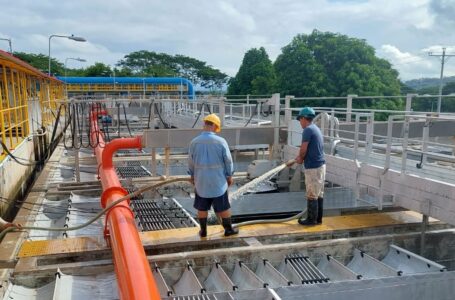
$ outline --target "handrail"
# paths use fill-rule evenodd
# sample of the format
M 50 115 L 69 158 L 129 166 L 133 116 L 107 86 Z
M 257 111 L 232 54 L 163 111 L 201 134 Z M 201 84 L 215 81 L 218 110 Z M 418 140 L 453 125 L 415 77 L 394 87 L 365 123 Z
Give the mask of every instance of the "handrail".
M 122 202 L 112 209 L 106 217 L 106 222 L 107 236 L 109 239 L 113 254 L 113 257 L 119 288 L 120 299 L 160 299 L 160 294 L 154 279 L 141 241 L 135 223 L 133 213 L 126 202 Z M 133 148 L 141 148 L 141 137 L 136 138 L 116 139 L 106 144 L 98 127 L 98 115 L 99 111 L 93 110 L 91 117 L 91 135 L 92 143 L 98 145 L 95 149 L 96 158 L 99 165 L 99 174 L 103 189 L 101 201 L 103 207 L 129 194 L 121 185 L 112 163 L 112 156 L 118 149 Z

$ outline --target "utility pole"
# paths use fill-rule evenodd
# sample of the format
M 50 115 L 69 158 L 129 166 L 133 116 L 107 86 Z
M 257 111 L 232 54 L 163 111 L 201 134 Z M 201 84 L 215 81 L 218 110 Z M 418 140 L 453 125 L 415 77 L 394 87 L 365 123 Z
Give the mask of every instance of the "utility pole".
M 438 100 L 437 109 L 438 115 L 441 111 L 442 94 L 443 80 L 443 74 L 445 61 L 449 59 L 451 56 L 455 56 L 455 54 L 446 54 L 446 48 L 444 47 L 441 49 L 443 50 L 442 54 L 434 54 L 431 52 L 429 52 L 429 56 L 436 56 L 441 57 L 441 69 L 440 78 L 439 93 Z

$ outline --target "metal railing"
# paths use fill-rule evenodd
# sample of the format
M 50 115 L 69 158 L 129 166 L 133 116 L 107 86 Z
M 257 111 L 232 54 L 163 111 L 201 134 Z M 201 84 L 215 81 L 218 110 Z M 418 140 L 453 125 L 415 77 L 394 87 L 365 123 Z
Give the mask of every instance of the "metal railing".
M 10 149 L 14 149 L 28 136 L 36 130 L 49 125 L 53 123 L 54 119 L 53 113 L 56 109 L 56 99 L 63 98 L 63 84 L 59 81 L 48 76 L 31 67 L 27 67 L 16 62 L 13 57 L 5 56 L 0 56 L 0 136 L 2 143 Z M 0 153 L 0 162 L 6 154 L 3 148 Z
M 329 153 L 334 154 L 338 146 L 352 147 L 352 159 L 369 163 L 373 153 L 383 155 L 381 166 L 389 160 L 391 155 L 410 153 L 415 156 L 421 156 L 420 168 L 427 163 L 428 158 L 438 161 L 454 162 L 453 154 L 440 154 L 435 151 L 435 147 L 451 149 L 452 145 L 438 142 L 431 139 L 428 133 L 431 124 L 441 127 L 442 121 L 449 122 L 445 128 L 439 129 L 449 136 L 455 136 L 455 132 L 450 133 L 450 123 L 454 115 L 449 113 L 433 115 L 409 110 L 412 105 L 412 99 L 417 99 L 415 95 L 407 95 L 404 110 L 376 109 L 340 107 L 315 107 L 319 114 L 316 119 L 330 148 Z M 127 112 L 134 113 L 134 107 L 142 107 L 143 111 L 141 119 L 142 123 L 154 118 L 166 124 L 165 128 L 201 128 L 203 117 L 210 113 L 218 113 L 224 127 L 257 127 L 265 125 L 279 128 L 291 124 L 293 119 L 300 109 L 296 107 L 292 108 L 291 104 L 296 105 L 300 101 L 310 99 L 327 99 L 346 100 L 346 97 L 319 98 L 294 98 L 290 95 L 280 99 L 276 94 L 269 98 L 243 99 L 228 100 L 223 97 L 199 97 L 195 99 L 165 99 L 152 97 L 145 99 L 112 98 L 101 100 L 94 100 L 90 97 L 91 102 L 101 101 L 108 107 L 115 107 L 116 102 L 125 104 Z M 294 121 L 294 127 L 288 127 L 288 145 L 296 133 L 295 140 L 300 140 L 301 129 L 299 123 Z M 402 169 L 406 169 L 406 165 L 409 161 L 408 155 L 403 155 Z M 402 96 L 391 97 L 380 96 L 376 97 L 367 97 L 377 99 L 402 98 Z M 412 136 L 406 137 L 407 128 L 412 123 Z M 279 106 L 275 105 L 274 99 L 279 99 Z M 274 144 L 279 144 L 277 134 Z M 87 101 L 79 97 L 77 101 Z M 151 128 L 143 126 L 137 126 L 137 128 Z M 153 102 L 153 109 L 148 109 Z M 432 131 L 432 135 L 439 134 Z M 389 133 L 393 128 L 393 134 Z M 366 97 L 356 97 L 362 99 Z

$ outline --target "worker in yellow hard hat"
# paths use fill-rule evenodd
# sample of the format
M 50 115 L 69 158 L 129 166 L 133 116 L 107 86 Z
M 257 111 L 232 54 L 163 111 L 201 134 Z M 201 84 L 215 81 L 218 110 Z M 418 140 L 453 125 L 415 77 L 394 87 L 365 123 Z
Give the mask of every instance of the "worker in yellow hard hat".
M 219 133 L 221 130 L 221 122 L 219 118 L 216 114 L 212 113 L 213 114 L 210 114 L 203 119 L 204 123 L 204 130 L 206 126 L 206 123 L 211 123 L 210 126 L 211 124 L 215 125 L 214 132 Z
M 219 118 L 216 114 L 210 114 L 203 119 L 204 123 L 203 132 L 191 141 L 189 148 L 188 160 L 189 172 L 191 176 L 191 180 L 195 187 L 195 194 L 194 208 L 198 210 L 198 217 L 200 225 L 200 230 L 199 234 L 202 238 L 207 236 L 207 223 L 208 211 L 212 206 L 216 214 L 221 218 L 225 236 L 229 236 L 238 233 L 238 230 L 232 227 L 231 215 L 228 194 L 228 188 L 233 182 L 233 163 L 230 151 L 226 140 L 215 134 L 221 131 L 221 122 Z

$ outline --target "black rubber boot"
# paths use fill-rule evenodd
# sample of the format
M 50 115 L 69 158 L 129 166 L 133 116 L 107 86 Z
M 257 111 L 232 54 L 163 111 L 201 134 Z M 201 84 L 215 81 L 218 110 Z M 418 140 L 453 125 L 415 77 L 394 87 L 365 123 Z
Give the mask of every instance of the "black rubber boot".
M 200 237 L 206 237 L 207 235 L 207 218 L 199 218 L 200 229 L 199 233 Z
M 323 198 L 321 197 L 319 197 L 317 201 L 318 201 L 318 209 L 317 220 L 317 224 L 322 224 L 323 210 Z
M 305 219 L 300 218 L 298 221 L 299 224 L 308 226 L 317 225 L 318 207 L 318 201 L 316 200 L 307 200 L 307 218 Z
M 238 229 L 232 227 L 232 222 L 230 217 L 228 218 L 223 218 L 222 220 L 222 224 L 225 230 L 224 236 L 229 236 L 234 235 L 239 233 Z

